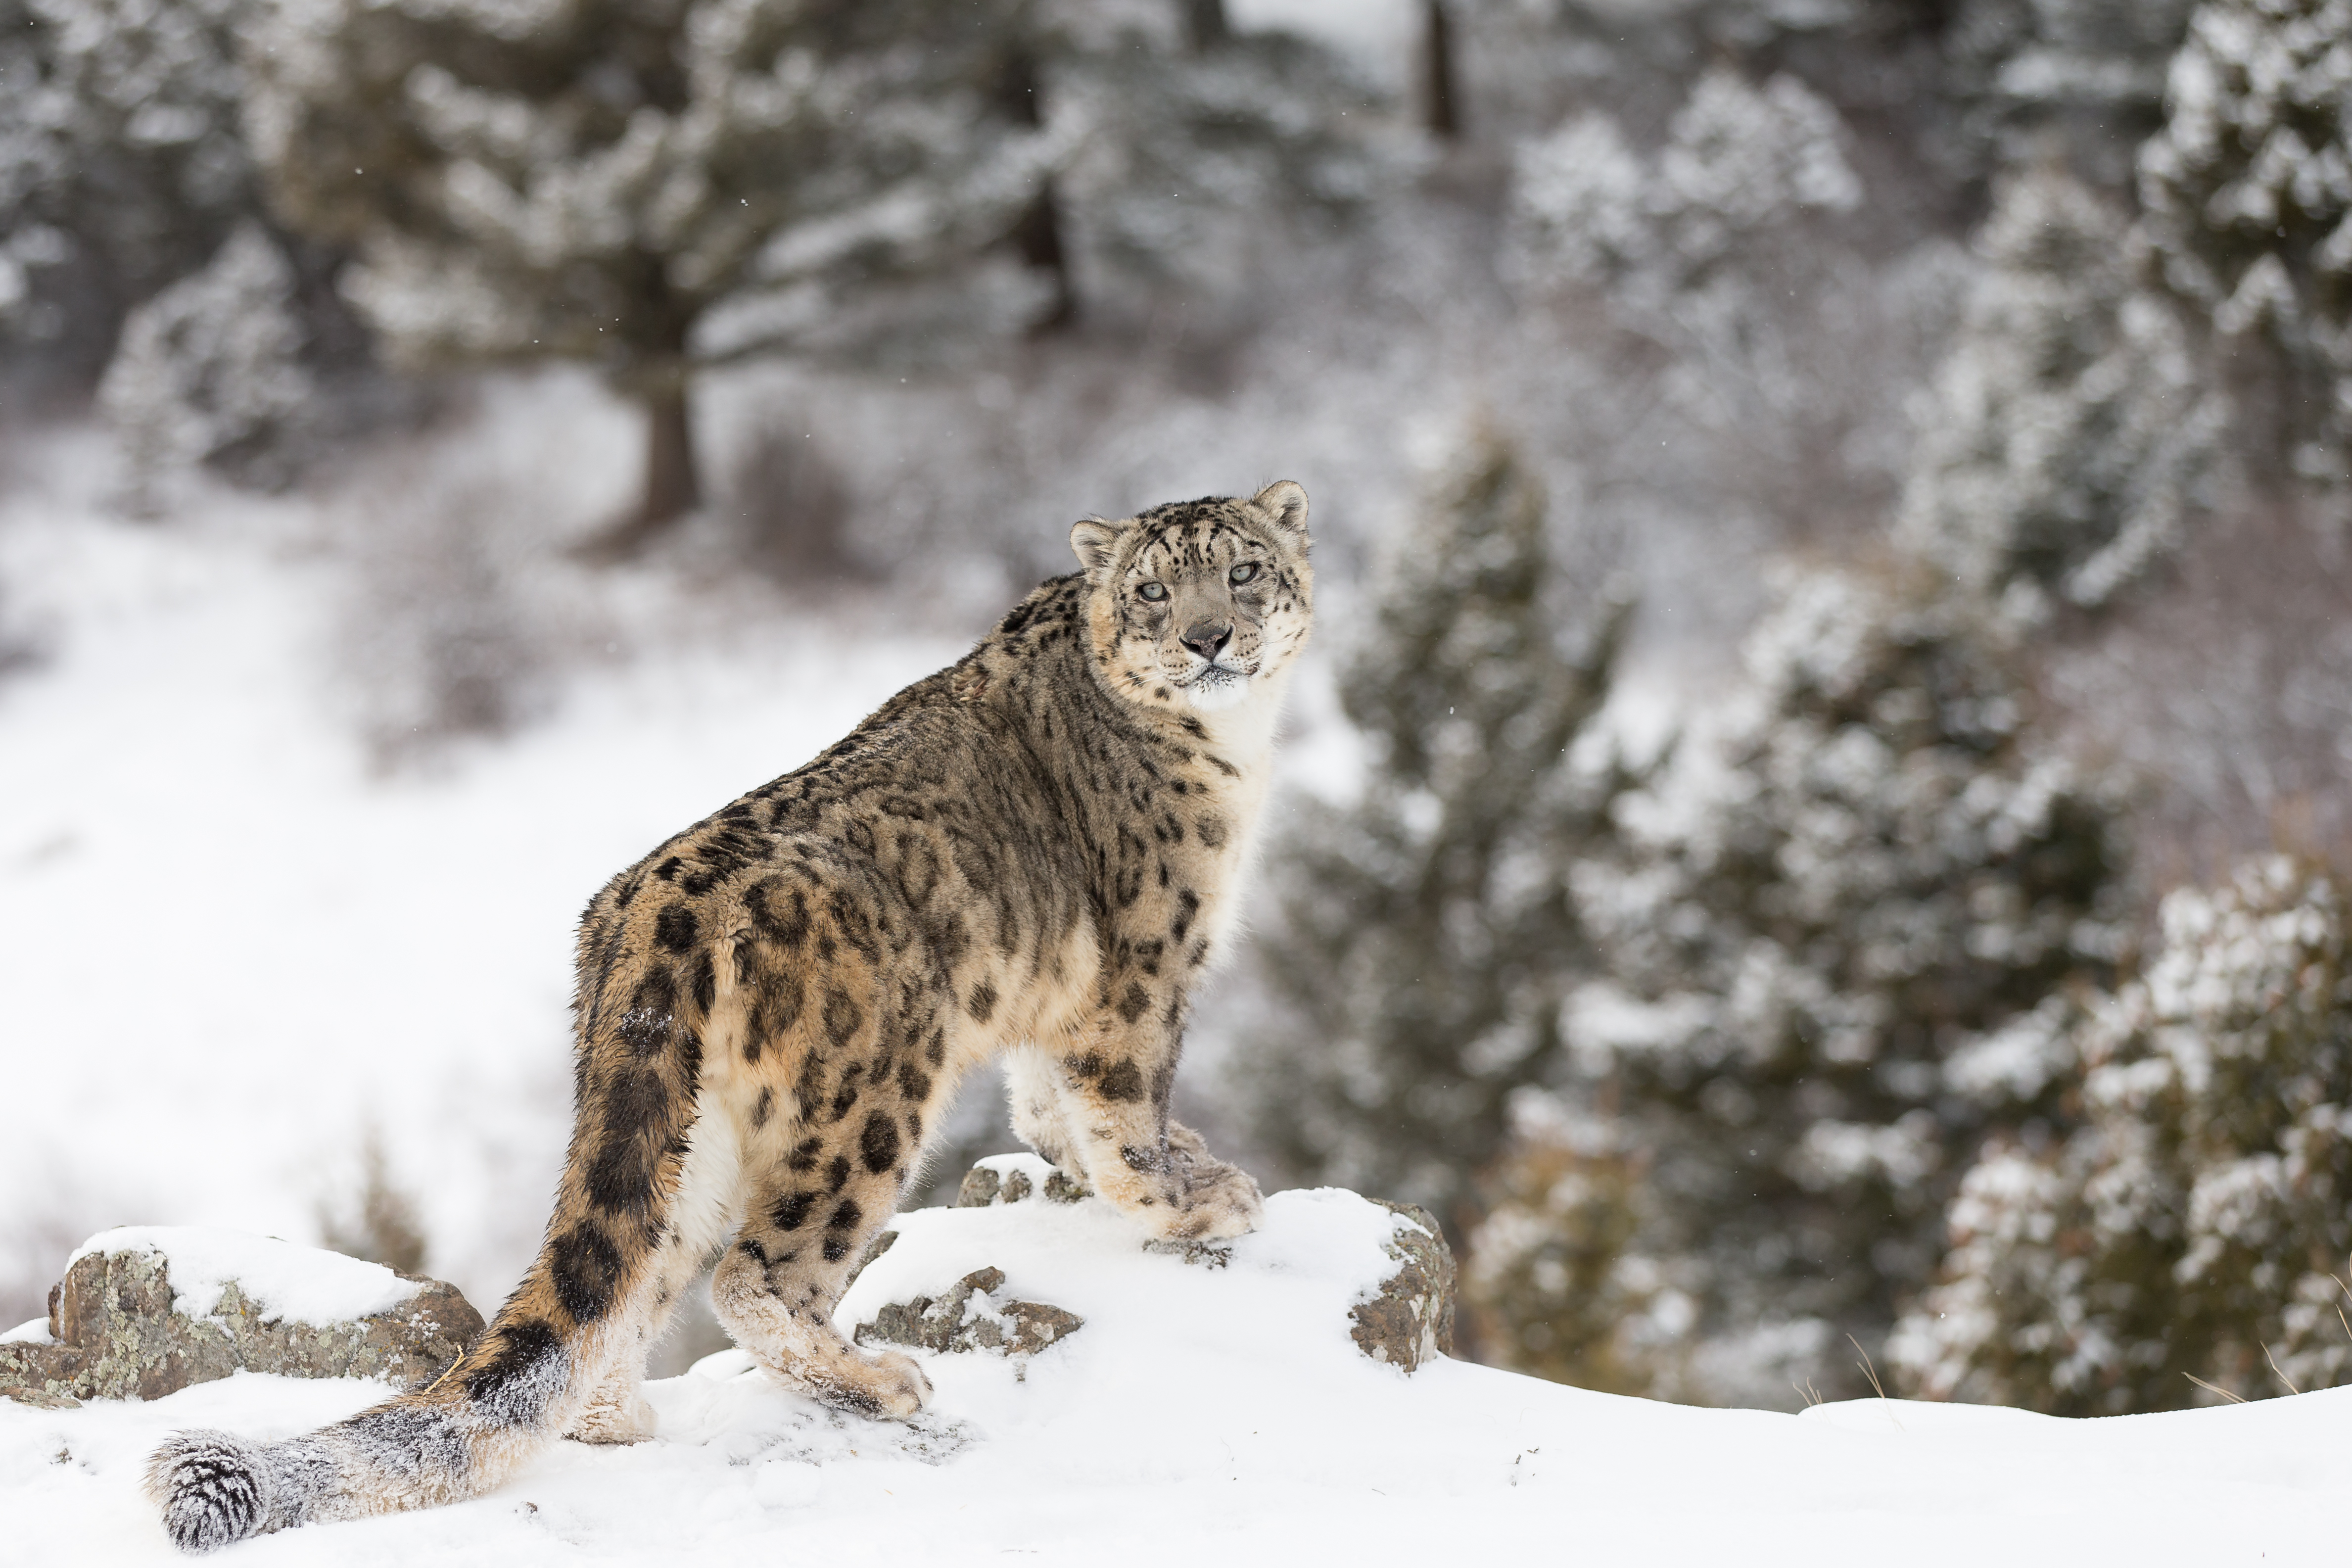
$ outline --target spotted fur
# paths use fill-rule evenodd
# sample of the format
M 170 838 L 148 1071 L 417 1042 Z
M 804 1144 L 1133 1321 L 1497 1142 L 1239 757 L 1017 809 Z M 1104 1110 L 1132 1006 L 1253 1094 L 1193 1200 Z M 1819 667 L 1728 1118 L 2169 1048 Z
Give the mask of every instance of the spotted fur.
M 851 1346 L 831 1321 L 856 1258 L 890 1214 L 963 1073 L 992 1058 L 1006 1062 L 1014 1131 L 1033 1148 L 1163 1238 L 1215 1238 L 1254 1229 L 1261 1211 L 1256 1184 L 1168 1116 L 1190 988 L 1224 941 L 1264 794 L 1280 691 L 1312 625 L 1305 492 L 1286 480 L 1248 500 L 1205 499 L 1073 528 L 1081 573 L 1042 584 L 958 664 L 906 689 L 807 766 L 753 791 L 614 877 L 585 910 L 577 942 L 575 1126 L 542 1252 L 482 1338 L 436 1383 L 307 1436 L 265 1446 L 215 1432 L 180 1434 L 152 1458 L 148 1484 L 176 1544 L 198 1552 L 269 1530 L 451 1501 L 494 1488 L 552 1436 L 633 1442 L 652 1430 L 638 1378 L 674 1302 L 719 1247 L 713 1304 L 735 1340 L 783 1383 L 841 1408 L 885 1417 L 913 1415 L 930 1392 L 915 1361 Z

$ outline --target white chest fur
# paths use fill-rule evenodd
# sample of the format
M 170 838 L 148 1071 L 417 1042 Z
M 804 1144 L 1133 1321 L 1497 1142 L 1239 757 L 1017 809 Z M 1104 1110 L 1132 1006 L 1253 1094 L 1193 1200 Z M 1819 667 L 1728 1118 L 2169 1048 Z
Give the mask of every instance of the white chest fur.
M 1260 826 L 1272 776 L 1274 743 L 1290 674 L 1287 668 L 1254 679 L 1243 701 L 1198 715 L 1208 734 L 1210 752 L 1238 771 L 1238 777 L 1217 773 L 1208 786 L 1233 831 L 1220 856 L 1222 874 L 1204 917 L 1203 929 L 1211 942 L 1210 963 L 1219 963 L 1231 951 L 1261 848 Z

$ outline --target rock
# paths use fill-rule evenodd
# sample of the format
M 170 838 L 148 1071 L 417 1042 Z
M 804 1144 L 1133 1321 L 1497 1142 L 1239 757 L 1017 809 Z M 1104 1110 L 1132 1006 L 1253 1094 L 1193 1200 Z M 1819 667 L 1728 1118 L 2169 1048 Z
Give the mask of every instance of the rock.
M 954 1207 L 970 1208 L 1020 1202 L 1041 1191 L 1046 1200 L 1072 1205 L 1094 1195 L 1086 1184 L 1057 1168 L 1049 1167 L 1041 1184 L 1034 1180 L 1027 1165 L 1044 1163 L 1032 1155 L 994 1156 L 975 1164 L 960 1184 Z
M 1001 1202 L 1016 1202 L 1029 1194 L 1030 1185 L 1026 1174 L 1017 1171 L 1011 1173 L 1011 1181 L 1019 1185 L 1009 1196 L 1004 1173 L 984 1164 L 976 1164 L 967 1173 L 960 1184 L 954 1206 L 958 1208 L 987 1207 Z
M 1410 1373 L 1454 1349 L 1456 1266 L 1435 1218 L 1419 1207 L 1370 1200 L 1391 1219 L 1378 1256 L 1365 1255 L 1360 1279 L 1379 1279 L 1346 1309 L 1348 1334 L 1364 1356 Z M 858 1343 L 886 1343 L 949 1351 L 986 1349 L 1012 1354 L 1027 1353 L 1031 1340 L 1042 1347 L 1078 1326 L 1080 1320 L 1062 1309 L 993 1300 L 1004 1276 L 991 1266 L 972 1271 L 942 1296 L 915 1295 L 870 1309 L 872 1319 L 855 1329 Z M 1095 1201 L 1086 1189 L 1035 1155 L 994 1156 L 974 1166 L 959 1187 L 956 1209 L 982 1209 L 1024 1203 L 1038 1194 L 1058 1203 Z M 1281 1267 L 1266 1250 L 1271 1236 L 1229 1240 L 1144 1240 L 1140 1249 L 1213 1271 Z M 1296 1194 L 1308 1205 L 1335 1203 L 1353 1212 L 1356 1226 L 1376 1218 L 1353 1194 Z M 914 1283 L 901 1271 L 885 1287 L 895 1295 Z M 967 1268 L 980 1258 L 966 1250 L 954 1266 Z M 1003 1223 L 1026 1226 L 1026 1217 L 1006 1216 Z
M 919 1295 L 904 1303 L 887 1303 L 877 1310 L 875 1321 L 856 1326 L 854 1337 L 858 1344 L 884 1343 L 950 1352 L 982 1351 L 1010 1356 L 1029 1356 L 1083 1327 L 1083 1318 L 1047 1304 L 1013 1300 L 999 1302 L 992 1299 L 1006 1279 L 1002 1270 L 989 1266 L 971 1272 L 938 1299 Z
M 280 1310 L 271 1292 L 312 1258 L 316 1268 L 348 1279 L 355 1259 L 283 1243 L 269 1243 L 271 1288 L 232 1278 L 215 1282 L 200 1264 L 185 1267 L 199 1296 L 212 1295 L 211 1308 L 174 1289 L 169 1237 L 206 1237 L 220 1233 L 155 1231 L 109 1233 L 127 1240 L 78 1256 L 51 1294 L 47 1336 L 0 1342 L 0 1396 L 43 1406 L 66 1407 L 89 1398 L 155 1398 L 242 1370 L 303 1377 L 377 1376 L 401 1389 L 425 1384 L 441 1374 L 484 1328 L 483 1320 L 453 1285 L 380 1269 L 392 1295 L 402 1281 L 413 1288 L 391 1304 L 343 1319 L 320 1321 L 315 1301 L 299 1312 Z
M 1147 1253 L 1176 1257 L 1188 1265 L 1198 1264 L 1212 1269 L 1226 1268 L 1232 1261 L 1232 1249 L 1230 1242 L 1155 1238 L 1143 1241 L 1142 1249 Z
M 1386 1242 L 1384 1249 L 1400 1266 L 1371 1298 L 1351 1308 L 1351 1337 L 1366 1356 L 1412 1373 L 1426 1362 L 1452 1352 L 1455 1292 L 1455 1265 L 1437 1222 L 1422 1207 L 1372 1200 L 1410 1223 Z

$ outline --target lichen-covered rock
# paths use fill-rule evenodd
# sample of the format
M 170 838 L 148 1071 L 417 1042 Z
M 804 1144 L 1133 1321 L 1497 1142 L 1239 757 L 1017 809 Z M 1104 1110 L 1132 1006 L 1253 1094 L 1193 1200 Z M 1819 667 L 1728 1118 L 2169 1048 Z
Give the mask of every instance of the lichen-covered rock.
M 1230 1242 L 1165 1238 L 1152 1238 L 1142 1243 L 1144 1252 L 1178 1258 L 1186 1264 L 1198 1264 L 1211 1269 L 1226 1268 L 1232 1261 L 1232 1247 Z
M 170 1247 L 152 1239 L 173 1232 L 118 1233 L 130 1239 L 78 1255 L 51 1293 L 46 1335 L 0 1341 L 0 1396 L 43 1406 L 68 1407 L 89 1398 L 155 1398 L 242 1370 L 302 1377 L 376 1376 L 401 1389 L 428 1384 L 452 1363 L 485 1324 L 455 1286 L 383 1269 L 388 1287 L 374 1293 L 397 1299 L 342 1319 L 321 1310 L 318 1292 L 291 1304 L 284 1282 L 310 1254 L 319 1269 L 348 1272 L 355 1260 L 278 1242 L 268 1286 L 234 1278 L 215 1279 L 218 1258 L 183 1266 L 191 1279 L 175 1288 Z
M 1411 1373 L 1428 1361 L 1453 1352 L 1456 1266 L 1437 1222 L 1422 1207 L 1373 1200 L 1410 1223 L 1397 1230 L 1384 1248 L 1400 1266 L 1371 1298 L 1352 1308 L 1350 1336 L 1367 1356 Z
M 1041 1183 L 1034 1181 L 1029 1171 L 1022 1168 L 1027 1159 L 1018 1156 L 996 1156 L 975 1164 L 961 1184 L 954 1206 L 963 1209 L 1018 1203 L 1038 1193 L 1050 1201 L 1073 1205 L 1093 1195 L 1089 1187 L 1057 1168 L 1051 1169 Z
M 1010 1356 L 1031 1355 L 1081 1328 L 1085 1320 L 1060 1308 L 1040 1303 L 993 1299 L 1006 1279 L 1002 1270 L 990 1266 L 971 1272 L 939 1298 L 917 1296 L 908 1302 L 883 1304 L 873 1321 L 857 1325 L 854 1336 L 858 1344 L 884 1343 L 950 1352 L 982 1351 Z

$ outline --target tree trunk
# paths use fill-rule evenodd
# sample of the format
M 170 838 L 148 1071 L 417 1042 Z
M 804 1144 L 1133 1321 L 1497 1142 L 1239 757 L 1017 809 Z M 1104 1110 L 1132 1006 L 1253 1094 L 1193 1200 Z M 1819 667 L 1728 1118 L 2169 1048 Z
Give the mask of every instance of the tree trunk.
M 1228 40 L 1230 33 L 1223 0 L 1186 0 L 1185 7 L 1192 47 L 1196 53 L 1202 53 Z
M 1050 177 L 1017 223 L 1012 237 L 1026 266 L 1050 269 L 1054 286 L 1054 301 L 1048 310 L 1029 329 L 1033 335 L 1044 335 L 1074 323 L 1077 314 L 1076 294 L 1060 230 L 1054 186 Z
M 1025 265 L 1050 270 L 1055 295 L 1050 308 L 1030 329 L 1033 336 L 1044 335 L 1072 324 L 1077 316 L 1077 296 L 1060 228 L 1055 187 L 1049 175 L 1007 237 Z M 998 99 L 1015 123 L 1041 128 L 1045 121 L 1035 60 L 1024 51 L 1016 51 L 1006 58 L 998 86 Z
M 686 376 L 681 373 L 674 379 L 666 381 L 646 394 L 647 439 L 643 496 L 638 515 L 650 529 L 662 529 L 699 506 L 702 499 L 694 452 Z
M 1460 139 L 1462 130 L 1458 101 L 1452 24 L 1444 0 L 1425 0 L 1425 103 L 1427 130 L 1448 142 Z
M 702 495 L 693 447 L 687 373 L 683 368 L 640 384 L 636 395 L 646 415 L 646 443 L 640 500 L 633 511 L 586 545 L 585 553 L 601 560 L 618 561 L 633 556 L 701 504 Z

